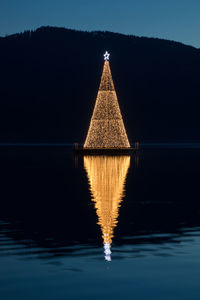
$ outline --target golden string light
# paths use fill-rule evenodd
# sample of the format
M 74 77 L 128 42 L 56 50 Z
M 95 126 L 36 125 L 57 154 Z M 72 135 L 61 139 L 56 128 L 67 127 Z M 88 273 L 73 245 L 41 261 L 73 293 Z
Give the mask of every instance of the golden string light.
M 116 93 L 111 73 L 109 62 L 109 54 L 107 51 L 104 55 L 105 60 L 102 74 L 99 88 L 94 109 L 90 123 L 89 128 L 86 139 L 84 144 L 84 148 L 122 148 L 130 148 L 130 144 L 127 136 L 122 117 L 120 110 Z
M 84 167 L 87 173 L 88 178 L 92 197 L 92 201 L 94 201 L 95 206 L 98 219 L 98 223 L 101 228 L 104 246 L 105 260 L 111 260 L 111 246 L 112 240 L 114 236 L 114 229 L 117 225 L 118 221 L 119 210 L 124 194 L 124 190 L 125 182 L 128 170 L 130 166 L 130 156 L 84 156 Z

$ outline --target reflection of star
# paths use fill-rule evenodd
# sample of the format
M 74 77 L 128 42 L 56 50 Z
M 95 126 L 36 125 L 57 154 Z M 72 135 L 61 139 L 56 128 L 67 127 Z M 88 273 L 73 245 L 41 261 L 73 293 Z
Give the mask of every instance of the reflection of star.
M 111 247 L 109 242 L 107 242 L 104 244 L 104 248 L 105 260 L 110 261 L 111 261 L 111 253 L 112 253 L 110 249 Z
M 109 60 L 109 57 L 110 55 L 107 50 L 104 55 L 104 60 Z

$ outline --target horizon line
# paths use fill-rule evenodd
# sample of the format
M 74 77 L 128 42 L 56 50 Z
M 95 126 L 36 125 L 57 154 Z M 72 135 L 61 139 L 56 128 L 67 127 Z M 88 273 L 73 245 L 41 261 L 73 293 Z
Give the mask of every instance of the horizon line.
M 69 27 L 58 26 L 46 25 L 42 25 L 38 27 L 34 27 L 33 29 L 24 29 L 23 31 L 12 33 L 6 34 L 6 32 L 3 36 L 1 35 L 0 34 L 0 38 L 5 38 L 17 35 L 23 34 L 30 31 L 31 32 L 35 32 L 39 29 L 44 28 L 51 28 L 62 29 L 80 32 L 91 33 L 110 33 L 117 34 L 129 37 L 143 38 L 150 39 L 160 40 L 177 43 L 186 46 L 194 48 L 198 50 L 200 50 L 200 47 L 199 47 L 189 44 L 179 41 L 171 39 L 154 36 L 148 36 L 138 35 L 126 33 L 119 32 L 115 31 L 105 30 L 89 30 L 77 29 Z

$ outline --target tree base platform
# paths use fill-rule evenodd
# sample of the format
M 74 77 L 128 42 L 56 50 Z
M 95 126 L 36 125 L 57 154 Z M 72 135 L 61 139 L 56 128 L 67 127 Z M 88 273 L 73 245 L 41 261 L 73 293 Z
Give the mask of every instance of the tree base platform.
M 133 148 L 88 148 L 78 147 L 73 149 L 75 154 L 90 155 L 129 155 L 134 153 L 139 149 Z

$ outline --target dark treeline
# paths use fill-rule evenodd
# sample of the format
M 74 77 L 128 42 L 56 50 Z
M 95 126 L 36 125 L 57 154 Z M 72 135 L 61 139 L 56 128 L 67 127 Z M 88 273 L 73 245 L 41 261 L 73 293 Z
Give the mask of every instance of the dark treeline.
M 0 38 L 0 142 L 32 141 L 36 142 L 83 142 L 87 131 L 97 92 L 103 65 L 103 54 L 106 49 L 111 53 L 110 62 L 113 77 L 125 123 L 131 143 L 136 140 L 143 141 L 200 141 L 200 120 L 199 116 L 200 106 L 200 50 L 180 43 L 159 39 L 130 36 L 108 32 L 83 32 L 61 28 L 47 27 L 42 27 L 34 31 L 27 31 L 23 33 Z

